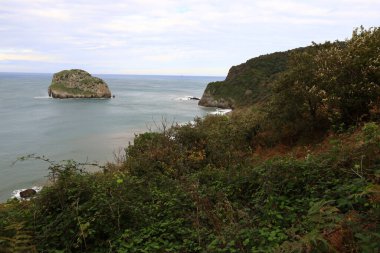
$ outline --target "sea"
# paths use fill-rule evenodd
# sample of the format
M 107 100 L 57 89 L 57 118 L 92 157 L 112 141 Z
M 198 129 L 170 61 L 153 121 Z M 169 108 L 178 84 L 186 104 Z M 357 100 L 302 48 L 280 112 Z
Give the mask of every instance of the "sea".
M 30 155 L 43 156 L 53 161 L 74 160 L 78 162 L 96 162 L 100 164 L 114 161 L 133 140 L 136 134 L 151 131 L 157 131 L 163 123 L 168 126 L 191 122 L 194 118 L 217 112 L 217 108 L 208 108 L 197 106 L 198 101 L 190 99 L 190 97 L 201 97 L 204 90 L 209 82 L 223 80 L 225 77 L 183 76 L 114 75 L 94 75 L 106 81 L 115 98 L 109 99 L 57 99 L 49 98 L 47 92 L 53 74 L 25 73 L 0 73 L 0 203 L 5 201 L 18 193 L 22 189 L 34 187 L 38 189 L 47 183 L 48 164 L 39 160 L 29 159 L 24 161 L 20 158 Z

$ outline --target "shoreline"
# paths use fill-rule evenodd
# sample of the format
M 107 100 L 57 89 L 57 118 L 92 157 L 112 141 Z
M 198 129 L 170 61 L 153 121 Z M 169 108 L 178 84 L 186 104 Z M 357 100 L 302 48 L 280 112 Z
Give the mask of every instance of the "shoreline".
M 124 155 L 124 149 L 128 147 L 128 145 L 133 143 L 135 136 L 152 130 L 141 128 L 137 128 L 127 132 L 122 132 L 108 133 L 100 135 L 91 135 L 84 138 L 88 144 L 89 148 L 94 147 L 97 143 L 101 143 L 106 146 L 106 149 L 110 151 L 107 156 L 100 159 L 90 159 L 86 158 L 85 160 L 81 159 L 73 159 L 78 162 L 83 161 L 83 162 L 96 163 L 100 165 L 104 165 L 108 163 L 114 163 L 120 156 Z M 11 189 L 7 195 L 10 197 L 3 199 L 0 203 L 4 203 L 9 200 L 15 198 L 20 199 L 19 194 L 22 190 L 29 189 L 35 189 L 38 193 L 44 186 L 49 185 L 50 181 L 46 177 L 46 175 L 38 180 L 39 183 L 31 185 L 30 187 L 24 187 L 15 189 Z M 227 115 L 231 113 L 233 109 L 223 109 L 215 107 L 205 107 L 211 110 L 204 116 L 210 115 Z M 185 125 L 189 123 L 191 124 L 195 122 L 191 120 L 184 122 L 176 122 L 174 123 L 180 126 Z M 99 170 L 94 168 L 87 171 L 91 173 L 99 171 Z M 56 162 L 60 162 L 68 159 L 62 159 L 60 160 L 53 160 Z M 97 156 L 96 152 L 93 151 L 92 156 Z M 153 133 L 154 132 L 159 129 L 153 129 Z M 83 142 L 83 139 L 77 141 Z M 104 155 L 103 151 L 100 155 Z M 91 154 L 91 151 L 86 152 Z M 113 140 L 109 142 L 106 140 Z

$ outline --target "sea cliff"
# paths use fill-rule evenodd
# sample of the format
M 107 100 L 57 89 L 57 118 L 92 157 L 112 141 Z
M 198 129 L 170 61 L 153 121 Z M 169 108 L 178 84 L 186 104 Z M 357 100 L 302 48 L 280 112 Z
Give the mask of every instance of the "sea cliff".
M 214 82 L 208 84 L 200 101 L 199 100 L 199 105 L 208 107 L 233 108 L 241 107 L 254 104 L 267 99 L 270 88 L 280 73 L 286 70 L 289 56 L 291 52 L 299 49 L 282 52 L 278 52 L 257 57 L 251 59 L 246 62 L 236 66 L 231 67 L 225 80 L 224 81 Z

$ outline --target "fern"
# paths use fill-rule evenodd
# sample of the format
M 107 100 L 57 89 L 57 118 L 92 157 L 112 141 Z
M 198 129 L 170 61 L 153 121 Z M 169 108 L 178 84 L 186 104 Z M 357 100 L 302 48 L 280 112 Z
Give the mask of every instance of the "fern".
M 330 246 L 328 242 L 319 231 L 315 230 L 314 230 L 299 238 L 299 240 L 290 242 L 288 241 L 285 242 L 274 251 L 277 253 L 296 253 L 323 252 L 336 252 L 334 248 Z
M 5 230 L 10 232 L 14 235 L 10 237 L 0 237 L 0 242 L 3 242 L 3 244 L 0 244 L 0 252 L 9 253 L 35 253 L 37 252 L 36 247 L 33 243 L 33 233 L 25 228 L 23 223 L 17 223 L 6 227 Z

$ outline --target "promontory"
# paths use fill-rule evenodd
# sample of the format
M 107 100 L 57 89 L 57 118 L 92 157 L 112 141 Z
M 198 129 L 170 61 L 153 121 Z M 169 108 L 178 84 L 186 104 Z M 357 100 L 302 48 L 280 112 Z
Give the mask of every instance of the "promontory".
M 87 72 L 83 70 L 77 69 L 73 69 L 69 70 L 64 70 L 54 74 L 51 84 L 48 90 L 49 96 L 55 98 L 111 98 L 111 93 L 109 89 L 107 84 L 101 79 L 93 76 Z

